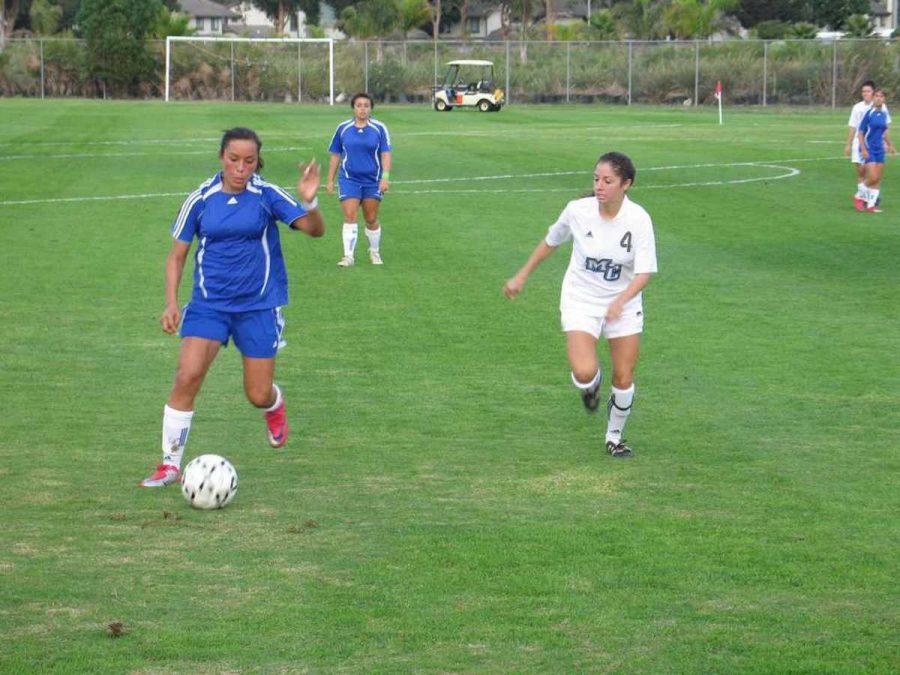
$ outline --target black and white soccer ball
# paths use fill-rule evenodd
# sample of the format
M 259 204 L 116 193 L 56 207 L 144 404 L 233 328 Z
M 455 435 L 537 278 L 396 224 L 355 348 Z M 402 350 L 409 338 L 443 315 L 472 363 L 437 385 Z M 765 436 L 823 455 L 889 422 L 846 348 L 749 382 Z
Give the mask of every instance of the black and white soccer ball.
M 188 463 L 182 474 L 182 492 L 186 500 L 195 508 L 207 510 L 225 508 L 234 498 L 238 488 L 238 475 L 233 465 L 226 458 L 213 454 L 205 454 L 195 458 Z

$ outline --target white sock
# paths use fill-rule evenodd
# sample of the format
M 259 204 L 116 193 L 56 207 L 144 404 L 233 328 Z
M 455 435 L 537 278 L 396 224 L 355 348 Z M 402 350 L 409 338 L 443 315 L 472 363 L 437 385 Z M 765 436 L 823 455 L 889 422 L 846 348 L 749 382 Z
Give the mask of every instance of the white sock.
M 358 234 L 358 227 L 357 223 L 343 223 L 342 235 L 344 250 L 344 255 L 347 257 L 353 257 Z
M 574 373 L 571 373 L 571 378 L 574 385 L 581 390 L 591 390 L 599 386 L 602 378 L 602 374 L 599 368 L 592 380 L 586 383 L 581 382 L 576 378 Z
M 369 243 L 369 249 L 378 253 L 379 249 L 382 230 L 381 231 L 380 223 L 376 230 L 365 229 L 365 233 Z
M 618 443 L 622 441 L 622 435 L 626 421 L 631 411 L 635 389 L 633 384 L 627 389 L 619 389 L 613 386 L 608 404 L 608 425 L 606 435 L 606 440 Z
M 283 398 L 282 393 L 278 385 L 273 383 L 273 388 L 276 393 L 276 399 L 272 406 L 264 409 L 264 412 L 271 412 L 277 410 L 279 406 L 283 404 Z
M 178 411 L 166 405 L 164 409 L 162 440 L 163 464 L 171 465 L 180 468 L 185 446 L 189 435 L 194 411 Z
M 859 182 L 857 188 L 856 196 L 860 198 L 864 198 L 866 193 L 866 186 L 864 182 Z
M 875 206 L 877 202 L 880 193 L 879 189 L 868 188 L 867 207 L 871 208 Z

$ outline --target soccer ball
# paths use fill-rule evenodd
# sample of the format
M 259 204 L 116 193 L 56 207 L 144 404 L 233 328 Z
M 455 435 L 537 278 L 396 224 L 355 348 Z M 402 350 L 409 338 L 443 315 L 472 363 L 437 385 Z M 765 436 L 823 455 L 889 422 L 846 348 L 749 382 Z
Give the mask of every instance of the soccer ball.
M 206 510 L 223 508 L 233 500 L 236 494 L 238 486 L 238 475 L 232 464 L 226 458 L 213 454 L 205 454 L 195 458 L 188 463 L 183 472 L 182 491 L 185 498 L 193 507 Z

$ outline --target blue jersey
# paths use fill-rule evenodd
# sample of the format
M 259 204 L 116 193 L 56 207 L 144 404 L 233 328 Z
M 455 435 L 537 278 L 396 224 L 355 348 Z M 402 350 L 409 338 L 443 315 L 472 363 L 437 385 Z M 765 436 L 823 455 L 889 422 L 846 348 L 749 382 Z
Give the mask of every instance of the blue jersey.
M 890 115 L 885 108 L 877 109 L 873 107 L 866 112 L 862 119 L 858 128 L 858 132 L 862 133 L 865 141 L 866 148 L 871 152 L 881 153 L 884 149 L 884 135 L 887 131 L 891 121 Z
M 330 153 L 341 154 L 340 176 L 364 184 L 378 183 L 382 177 L 381 154 L 391 150 L 389 133 L 386 126 L 371 117 L 365 127 L 356 127 L 353 118 L 338 125 L 329 148 Z
M 196 236 L 198 243 L 195 258 L 194 282 L 191 302 L 226 312 L 244 312 L 284 306 L 288 301 L 287 277 L 277 225 L 278 220 L 289 224 L 307 212 L 281 188 L 266 182 L 255 173 L 242 193 L 232 194 L 223 192 L 222 178 L 220 173 L 205 182 L 185 200 L 172 227 L 173 239 L 190 244 Z

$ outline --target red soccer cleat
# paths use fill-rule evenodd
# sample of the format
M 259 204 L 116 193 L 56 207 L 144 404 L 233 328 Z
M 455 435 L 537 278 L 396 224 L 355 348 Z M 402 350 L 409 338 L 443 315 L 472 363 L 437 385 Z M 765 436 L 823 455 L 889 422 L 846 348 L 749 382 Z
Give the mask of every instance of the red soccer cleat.
M 274 411 L 269 411 L 264 413 L 267 425 L 268 443 L 274 448 L 282 447 L 286 442 L 288 434 L 288 428 L 284 400 Z
M 180 472 L 179 468 L 173 465 L 161 464 L 156 467 L 155 472 L 150 476 L 139 483 L 140 487 L 164 487 L 177 482 L 180 477 Z

